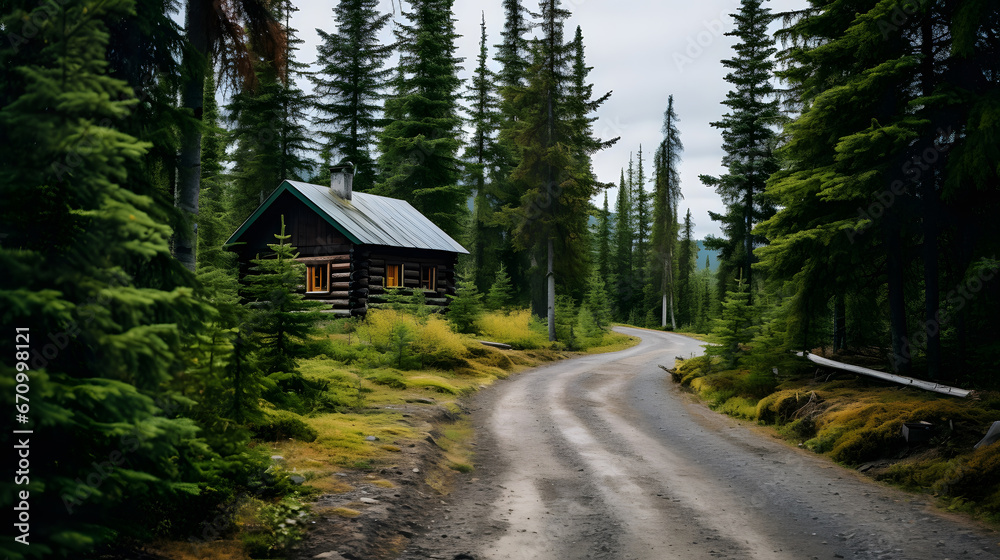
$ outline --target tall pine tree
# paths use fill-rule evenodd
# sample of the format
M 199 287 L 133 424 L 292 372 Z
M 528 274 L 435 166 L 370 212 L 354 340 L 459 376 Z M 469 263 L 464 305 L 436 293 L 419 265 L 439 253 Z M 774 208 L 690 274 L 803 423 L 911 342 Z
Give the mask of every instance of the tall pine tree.
M 773 18 L 769 8 L 763 6 L 763 0 L 742 0 L 740 11 L 734 15 L 736 29 L 725 34 L 738 38 L 735 57 L 721 62 L 730 70 L 725 79 L 733 86 L 722 103 L 730 110 L 720 120 L 710 124 L 722 130 L 725 173 L 718 177 L 702 175 L 701 180 L 716 190 L 727 208 L 724 214 L 710 213 L 712 219 L 721 223 L 724 238 L 709 237 L 706 241 L 707 248 L 719 250 L 722 266 L 719 276 L 721 282 L 728 282 L 738 276 L 744 279 L 751 303 L 755 289 L 751 265 L 755 262 L 753 250 L 767 240 L 753 233 L 754 226 L 774 214 L 775 206 L 765 191 L 766 180 L 779 168 L 773 152 L 776 146 L 776 128 L 782 121 L 772 82 L 774 65 L 774 40 L 766 29 Z
M 511 174 L 519 163 L 519 149 L 515 142 L 514 129 L 517 123 L 516 110 L 508 90 L 523 87 L 526 82 L 530 63 L 529 34 L 534 27 L 530 14 L 520 0 L 503 0 L 505 19 L 500 43 L 495 45 L 495 59 L 499 67 L 497 74 L 497 83 L 500 99 L 495 157 L 491 164 L 491 178 L 498 201 L 497 207 L 511 209 L 518 207 L 520 203 L 520 194 L 511 181 Z M 502 220 L 507 233 L 504 238 L 499 257 L 513 278 L 529 278 L 530 258 L 527 252 L 518 250 L 509 231 L 509 220 Z M 529 300 L 531 282 L 516 282 L 515 287 L 518 300 L 525 302 Z
M 682 195 L 678 167 L 683 148 L 677 123 L 679 119 L 674 108 L 672 93 L 668 98 L 668 104 L 664 114 L 663 132 L 664 136 L 654 156 L 654 175 L 652 245 L 654 269 L 651 274 L 652 283 L 658 290 L 661 312 L 661 326 L 666 326 L 669 315 L 671 327 L 676 328 L 676 321 L 674 301 L 675 287 L 673 266 L 674 260 L 674 249 L 677 237 L 677 206 Z
M 356 165 L 353 189 L 364 192 L 371 190 L 377 182 L 378 173 L 372 151 L 382 124 L 382 103 L 392 70 L 385 65 L 392 53 L 393 45 L 382 45 L 378 37 L 391 18 L 391 14 L 379 14 L 377 0 L 340 0 L 334 8 L 335 34 L 317 29 L 321 42 L 317 49 L 319 70 L 309 76 L 314 86 L 317 115 L 313 122 L 319 128 L 323 141 L 319 159 L 325 164 L 349 161 Z M 320 171 L 320 177 L 325 178 L 330 170 L 326 167 Z
M 472 134 L 464 155 L 465 163 L 465 181 L 474 191 L 470 238 L 475 275 L 474 280 L 480 292 L 485 293 L 495 280 L 497 272 L 503 264 L 502 253 L 505 243 L 502 221 L 498 215 L 502 198 L 493 170 L 497 156 L 496 131 L 499 118 L 498 100 L 495 85 L 497 75 L 488 68 L 488 51 L 485 16 L 482 16 L 480 50 L 468 97 L 471 104 L 470 123 Z
M 677 307 L 677 320 L 679 324 L 686 326 L 693 324 L 697 308 L 695 298 L 695 292 L 693 284 L 693 276 L 696 263 L 698 249 L 693 236 L 693 223 L 690 208 L 685 215 L 682 232 L 679 242 L 676 277 L 678 306 Z
M 545 278 L 544 288 L 531 295 L 536 315 L 547 314 L 550 340 L 555 340 L 555 294 L 558 275 L 564 289 L 583 291 L 588 264 L 588 220 L 590 200 L 599 187 L 590 170 L 588 155 L 608 144 L 593 137 L 588 130 L 580 128 L 580 115 L 596 109 L 595 100 L 571 99 L 586 79 L 586 65 L 574 67 L 574 59 L 582 61 L 582 45 L 576 46 L 563 40 L 564 21 L 570 16 L 558 0 L 542 0 L 540 7 L 541 36 L 532 44 L 532 65 L 527 84 L 523 87 L 505 88 L 504 95 L 515 111 L 516 126 L 507 133 L 510 141 L 519 148 L 519 163 L 510 176 L 520 198 L 519 207 L 511 211 L 513 234 L 519 247 L 530 252 L 535 263 L 533 274 L 536 279 Z
M 616 257 L 613 269 L 618 283 L 614 290 L 616 302 L 617 316 L 619 320 L 626 320 L 633 308 L 634 299 L 632 254 L 634 234 L 632 224 L 632 201 L 630 189 L 625 177 L 624 170 L 622 170 L 616 202 L 614 225 L 614 253 Z
M 383 128 L 379 141 L 381 153 L 379 164 L 381 177 L 373 192 L 378 194 L 406 200 L 450 235 L 457 238 L 466 210 L 467 188 L 460 183 L 461 163 L 458 157 L 461 122 L 458 105 L 461 83 L 458 74 L 462 60 L 456 56 L 453 0 L 411 0 L 411 11 L 403 12 L 408 24 L 401 24 L 397 31 L 397 40 L 401 50 L 398 75 L 394 95 L 385 101 L 385 113 L 390 122 Z
M 231 128 L 230 137 L 236 146 L 233 153 L 234 167 L 231 202 L 231 222 L 241 224 L 284 179 L 301 180 L 311 176 L 313 164 L 308 155 L 316 144 L 306 127 L 307 117 L 312 101 L 296 84 L 296 80 L 303 75 L 305 65 L 295 60 L 295 45 L 302 42 L 288 23 L 292 13 L 298 10 L 288 0 L 283 0 L 273 5 L 274 16 L 281 24 L 287 46 L 286 56 L 277 64 L 260 57 L 255 67 L 257 87 L 236 93 L 228 106 Z M 258 48 L 254 39 L 250 42 L 253 53 Z
M 612 274 L 611 257 L 612 231 L 611 218 L 608 203 L 608 193 L 605 189 L 603 205 L 598 215 L 597 221 L 595 263 L 598 274 L 606 283 Z
M 94 548 L 117 539 L 146 538 L 161 524 L 163 512 L 192 506 L 184 500 L 199 492 L 200 484 L 225 484 L 210 462 L 218 457 L 206 444 L 193 420 L 180 415 L 191 404 L 175 390 L 176 380 L 187 368 L 186 348 L 211 314 L 210 306 L 193 294 L 193 276 L 171 257 L 168 244 L 170 228 L 153 217 L 162 213 L 151 197 L 131 191 L 129 174 L 150 146 L 119 130 L 137 102 L 125 81 L 108 76 L 106 53 L 109 37 L 106 23 L 130 15 L 135 4 L 122 0 L 69 0 L 45 5 L 16 1 L 4 9 L 2 29 L 19 31 L 27 21 L 45 21 L 28 45 L 5 41 L 0 47 L 4 70 L 0 133 L 5 147 L 0 154 L 0 218 L 5 234 L 0 247 L 0 324 L 26 347 L 0 361 L 0 383 L 6 408 L 15 410 L 14 395 L 23 395 L 16 406 L 25 417 L 18 428 L 39 431 L 61 445 L 31 446 L 30 480 L 20 489 L 30 492 L 32 522 L 28 547 L 6 538 L 0 549 L 9 558 L 87 557 Z M 14 488 L 7 483 L 3 507 L 13 510 Z M 0 438 L 9 449 L 17 443 L 8 429 Z M 30 368 L 15 368 L 15 359 Z
M 177 159 L 175 205 L 183 214 L 175 234 L 172 252 L 189 270 L 194 271 L 196 262 L 196 225 L 199 212 L 200 184 L 200 168 L 204 83 L 206 72 L 216 64 L 237 89 L 254 89 L 257 83 L 256 66 L 259 61 L 265 61 L 276 67 L 282 67 L 285 54 L 286 35 L 267 0 L 238 0 L 222 3 L 211 0 L 185 0 L 185 27 L 187 43 L 178 55 L 182 58 L 183 66 L 180 100 L 182 106 L 193 117 L 180 128 L 180 145 Z M 248 35 L 253 39 L 253 53 Z
M 644 164 L 642 146 L 638 149 L 635 169 L 632 175 L 632 196 L 635 220 L 634 231 L 635 238 L 633 249 L 634 276 L 633 283 L 637 290 L 639 310 L 644 316 L 651 307 L 651 296 L 648 292 L 648 280 L 652 267 L 650 256 L 650 232 L 652 224 L 652 218 L 650 204 L 650 196 L 645 187 L 647 181 Z

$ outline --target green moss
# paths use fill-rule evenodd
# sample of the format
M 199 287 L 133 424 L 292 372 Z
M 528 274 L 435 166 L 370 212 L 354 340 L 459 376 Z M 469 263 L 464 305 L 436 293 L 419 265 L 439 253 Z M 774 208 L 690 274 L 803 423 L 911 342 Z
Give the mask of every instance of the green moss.
M 757 404 L 756 400 L 746 398 L 746 397 L 737 396 L 728 399 L 718 406 L 716 410 L 731 416 L 748 420 L 754 420 L 756 417 L 756 412 Z

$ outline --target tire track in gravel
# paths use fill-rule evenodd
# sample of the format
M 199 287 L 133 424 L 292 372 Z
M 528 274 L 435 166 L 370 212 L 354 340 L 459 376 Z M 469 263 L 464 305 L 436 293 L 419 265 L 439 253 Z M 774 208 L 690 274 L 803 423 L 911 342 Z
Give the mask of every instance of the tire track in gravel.
M 451 496 L 424 536 L 415 539 L 401 558 L 581 560 L 654 560 L 716 558 L 772 560 L 846 558 L 881 560 L 997 559 L 997 535 L 965 521 L 933 511 L 924 499 L 877 485 L 820 457 L 793 448 L 740 423 L 710 411 L 674 386 L 658 365 L 671 366 L 675 356 L 701 352 L 700 342 L 676 334 L 621 328 L 623 332 L 643 338 L 641 344 L 619 353 L 582 357 L 525 372 L 483 391 L 476 399 L 474 419 L 480 433 L 475 474 Z

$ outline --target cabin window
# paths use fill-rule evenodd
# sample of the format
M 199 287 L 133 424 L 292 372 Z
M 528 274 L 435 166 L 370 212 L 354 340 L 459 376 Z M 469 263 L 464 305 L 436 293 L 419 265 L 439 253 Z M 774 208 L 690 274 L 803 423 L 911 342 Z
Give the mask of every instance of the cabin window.
M 386 264 L 385 281 L 385 287 L 390 288 L 403 288 L 403 265 L 399 264 Z
M 421 280 L 420 287 L 425 290 L 436 291 L 436 286 L 437 266 L 423 266 L 421 270 Z
M 307 293 L 329 292 L 329 263 L 314 265 L 307 265 L 306 289 Z

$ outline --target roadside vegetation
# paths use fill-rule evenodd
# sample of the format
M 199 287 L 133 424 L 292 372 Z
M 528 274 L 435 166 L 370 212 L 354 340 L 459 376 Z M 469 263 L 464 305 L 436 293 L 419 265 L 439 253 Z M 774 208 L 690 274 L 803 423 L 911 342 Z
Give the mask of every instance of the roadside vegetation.
M 1000 521 L 1000 442 L 973 449 L 1000 414 L 1000 393 L 983 393 L 976 399 L 961 399 L 904 387 L 889 386 L 820 369 L 807 361 L 790 357 L 774 370 L 750 365 L 730 367 L 722 356 L 704 356 L 681 361 L 671 372 L 673 379 L 705 400 L 716 411 L 771 427 L 784 440 L 828 457 L 845 466 L 855 468 L 876 479 L 911 490 L 932 494 L 948 510 L 968 512 L 995 523 Z M 903 423 L 931 423 L 929 440 L 919 443 L 907 442 L 902 435 Z
M 351 508 L 312 509 L 311 504 L 319 495 L 353 490 L 337 472 L 365 472 L 375 485 L 393 485 L 376 473 L 399 462 L 404 447 L 429 438 L 440 451 L 440 468 L 422 474 L 426 482 L 441 493 L 448 493 L 449 473 L 473 471 L 472 428 L 462 409 L 461 398 L 523 369 L 574 355 L 565 344 L 548 342 L 545 325 L 524 309 L 485 310 L 477 294 L 460 291 L 453 314 L 433 314 L 415 298 L 400 295 L 384 308 L 371 310 L 366 318 L 320 320 L 307 337 L 298 341 L 293 372 L 275 372 L 261 378 L 259 399 L 245 405 L 251 437 L 248 451 L 266 464 L 259 486 L 233 496 L 210 534 L 191 542 L 161 540 L 157 550 L 173 558 L 277 558 L 303 537 L 310 522 L 321 516 L 357 517 L 362 512 Z M 597 327 L 598 335 L 576 337 L 574 351 L 599 352 L 620 350 L 634 344 L 636 339 Z M 511 346 L 508 350 L 483 344 L 482 340 Z

